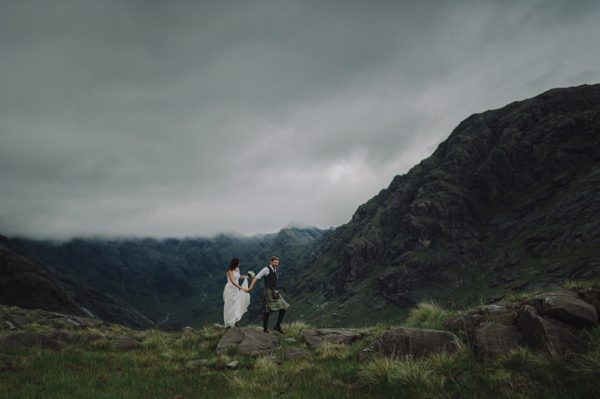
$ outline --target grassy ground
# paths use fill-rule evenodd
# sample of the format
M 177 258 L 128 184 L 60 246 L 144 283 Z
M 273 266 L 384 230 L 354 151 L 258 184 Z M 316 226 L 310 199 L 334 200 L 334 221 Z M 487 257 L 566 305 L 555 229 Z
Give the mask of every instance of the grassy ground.
M 129 337 L 142 341 L 142 349 L 126 352 L 119 351 L 110 340 L 71 345 L 60 352 L 38 349 L 1 350 L 0 355 L 0 398 L 169 398 L 176 399 L 209 398 L 454 398 L 591 398 L 600 396 L 600 327 L 586 331 L 579 351 L 567 357 L 521 348 L 507 356 L 488 363 L 478 363 L 467 344 L 456 355 L 440 354 L 425 358 L 375 358 L 364 364 L 357 363 L 357 354 L 369 345 L 368 340 L 349 346 L 332 345 L 319 349 L 313 357 L 284 360 L 285 349 L 306 346 L 300 342 L 301 332 L 313 328 L 301 321 L 283 325 L 288 332 L 284 337 L 297 339 L 297 343 L 289 343 L 280 338 L 279 356 L 284 361 L 279 366 L 263 356 L 240 356 L 234 347 L 227 355 L 217 356 L 214 351 L 223 330 L 208 326 L 189 335 L 151 330 L 140 332 L 113 325 L 99 323 L 80 333 L 103 333 L 112 337 Z M 441 329 L 441 321 L 455 313 L 434 304 L 422 304 L 411 311 L 405 326 Z M 369 328 L 373 337 L 389 328 L 384 322 Z M 30 331 L 49 332 L 51 328 L 38 324 L 33 317 Z M 226 365 L 235 360 L 241 362 L 236 370 L 230 370 Z M 0 336 L 8 334 L 8 330 L 2 330 Z

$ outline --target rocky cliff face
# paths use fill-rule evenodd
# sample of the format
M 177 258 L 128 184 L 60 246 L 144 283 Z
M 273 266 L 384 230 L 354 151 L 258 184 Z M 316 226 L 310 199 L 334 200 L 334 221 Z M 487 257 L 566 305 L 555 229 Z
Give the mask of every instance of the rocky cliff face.
M 482 296 L 494 301 L 510 290 L 533 290 L 554 286 L 562 279 L 588 278 L 600 275 L 600 127 L 600 84 L 579 87 L 552 90 L 531 99 L 510 104 L 501 109 L 473 115 L 461 123 L 433 154 L 404 175 L 395 177 L 389 187 L 358 208 L 351 221 L 328 235 L 297 280 L 287 288 L 301 304 L 316 309 L 314 301 L 330 304 L 312 315 L 330 317 L 333 304 L 351 316 L 392 308 L 401 309 L 427 299 L 475 302 Z

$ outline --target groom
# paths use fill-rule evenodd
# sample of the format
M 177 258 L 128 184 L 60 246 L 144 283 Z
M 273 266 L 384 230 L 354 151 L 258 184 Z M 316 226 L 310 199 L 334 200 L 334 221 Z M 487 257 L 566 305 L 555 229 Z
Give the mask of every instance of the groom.
M 272 256 L 268 267 L 263 268 L 255 277 L 246 292 L 250 292 L 258 280 L 264 277 L 265 287 L 263 301 L 264 309 L 263 324 L 265 333 L 269 332 L 267 328 L 268 324 L 268 320 L 271 312 L 279 311 L 278 320 L 273 330 L 285 335 L 285 331 L 281 327 L 281 323 L 287 310 L 290 305 L 278 293 L 276 286 L 279 273 L 278 268 L 279 264 L 279 260 L 276 256 Z M 275 298 L 274 293 L 277 293 Z

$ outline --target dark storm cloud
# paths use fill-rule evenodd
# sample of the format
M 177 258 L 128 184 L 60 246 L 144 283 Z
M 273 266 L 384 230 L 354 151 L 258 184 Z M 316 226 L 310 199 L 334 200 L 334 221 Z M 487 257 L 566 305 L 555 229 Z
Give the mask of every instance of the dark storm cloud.
M 0 3 L 0 222 L 0 234 L 57 237 L 93 234 L 159 236 L 211 235 L 226 230 L 248 234 L 273 232 L 293 221 L 325 227 L 346 223 L 357 207 L 425 157 L 467 116 L 557 87 L 600 82 L 599 7 L 594 1 L 227 1 L 5 1 Z

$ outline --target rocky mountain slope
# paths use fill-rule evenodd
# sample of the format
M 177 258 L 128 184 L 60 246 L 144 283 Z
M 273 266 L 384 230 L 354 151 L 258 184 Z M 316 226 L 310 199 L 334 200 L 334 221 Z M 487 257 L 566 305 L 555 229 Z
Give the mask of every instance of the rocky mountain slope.
M 303 264 L 311 246 L 323 233 L 321 229 L 311 228 L 306 229 L 290 228 L 273 234 L 248 237 L 222 234 L 213 238 L 159 239 L 125 239 L 117 240 L 95 239 L 75 239 L 62 243 L 13 238 L 12 242 L 32 257 L 53 269 L 87 286 L 96 293 L 105 292 L 150 315 L 164 325 L 180 324 L 199 325 L 210 322 L 222 322 L 222 291 L 226 281 L 225 270 L 234 256 L 241 257 L 243 274 L 248 270 L 258 271 L 267 264 L 270 256 L 274 254 L 280 256 L 287 271 L 281 275 L 284 282 Z M 260 301 L 256 300 L 251 303 L 250 313 L 253 317 L 260 316 Z M 255 298 L 262 298 L 262 284 L 252 293 Z
M 155 320 L 141 313 L 124 302 L 93 288 L 85 286 L 72 278 L 57 272 L 47 265 L 42 264 L 31 259 L 22 253 L 19 247 L 5 237 L 0 236 L 0 304 L 15 306 L 27 309 L 37 309 L 56 312 L 60 312 L 70 315 L 90 318 L 91 317 L 137 329 L 141 329 L 156 324 Z
M 492 303 L 511 291 L 551 288 L 564 279 L 585 279 L 600 276 L 600 125 L 600 85 L 586 85 L 578 87 L 551 90 L 534 98 L 510 104 L 503 108 L 472 115 L 461 123 L 433 154 L 404 175 L 395 177 L 389 187 L 358 208 L 350 222 L 327 234 L 294 283 L 286 287 L 305 317 L 326 324 L 343 324 L 401 314 L 403 310 L 423 300 L 451 301 L 460 304 L 474 304 L 483 298 Z

